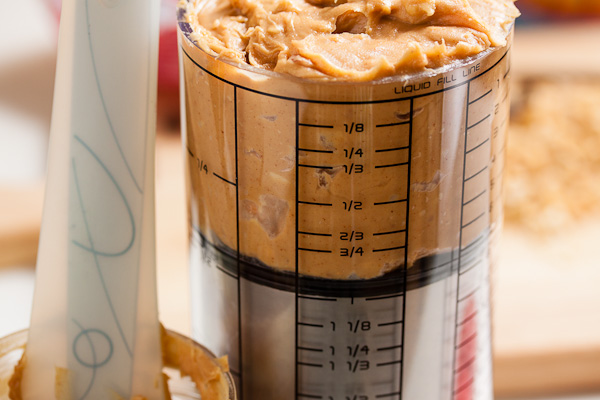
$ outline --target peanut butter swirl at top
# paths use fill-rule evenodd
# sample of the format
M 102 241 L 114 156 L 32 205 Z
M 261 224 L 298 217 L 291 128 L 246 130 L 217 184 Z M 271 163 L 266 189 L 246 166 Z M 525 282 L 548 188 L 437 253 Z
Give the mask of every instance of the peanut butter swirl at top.
M 491 47 L 503 46 L 513 21 L 520 14 L 511 0 L 191 0 L 186 4 L 188 21 L 194 29 L 192 39 L 204 50 L 212 54 L 257 67 L 303 78 L 366 81 L 393 75 L 406 74 L 440 67 L 475 55 Z

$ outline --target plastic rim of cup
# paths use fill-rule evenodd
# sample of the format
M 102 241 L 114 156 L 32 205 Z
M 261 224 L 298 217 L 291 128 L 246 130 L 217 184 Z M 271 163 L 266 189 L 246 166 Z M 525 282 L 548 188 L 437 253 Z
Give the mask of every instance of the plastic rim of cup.
M 8 382 L 14 372 L 14 368 L 22 357 L 27 341 L 28 330 L 22 330 L 0 338 L 0 400 L 8 400 Z M 180 376 L 178 371 L 170 367 L 165 367 L 164 370 L 169 377 L 169 387 L 171 394 L 173 400 L 189 400 L 200 399 L 200 395 L 195 389 L 194 385 L 189 379 L 185 379 Z M 216 356 L 206 348 L 193 340 L 185 336 L 167 329 L 167 335 L 173 337 L 183 339 L 187 341 L 193 346 L 201 350 L 207 354 L 214 360 Z M 237 400 L 236 390 L 233 378 L 230 372 L 223 371 L 228 387 L 225 399 L 230 400 Z
M 511 22 L 508 26 L 506 35 L 507 41 L 506 46 L 491 47 L 477 54 L 461 60 L 456 60 L 446 65 L 440 67 L 419 72 L 388 76 L 370 81 L 361 82 L 357 82 L 338 80 L 314 80 L 301 78 L 291 75 L 284 74 L 266 69 L 255 67 L 249 64 L 239 63 L 224 57 L 220 57 L 205 50 L 189 36 L 195 31 L 186 18 L 187 14 L 187 5 L 192 0 L 184 0 L 179 3 L 176 10 L 177 26 L 177 34 L 183 36 L 181 38 L 196 48 L 207 57 L 251 73 L 261 76 L 272 77 L 306 84 L 311 83 L 323 86 L 353 85 L 358 86 L 382 85 L 430 78 L 437 75 L 443 74 L 479 61 L 504 48 L 510 48 L 513 39 L 515 22 Z

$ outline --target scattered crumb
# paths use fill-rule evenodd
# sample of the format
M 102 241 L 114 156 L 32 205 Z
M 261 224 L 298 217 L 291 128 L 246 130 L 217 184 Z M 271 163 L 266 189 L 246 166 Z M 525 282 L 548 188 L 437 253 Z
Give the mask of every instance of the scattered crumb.
M 600 215 L 600 78 L 580 79 L 526 80 L 514 84 L 512 113 L 507 155 L 505 182 L 505 216 L 507 224 L 516 225 L 539 234 L 550 234 L 593 215 Z

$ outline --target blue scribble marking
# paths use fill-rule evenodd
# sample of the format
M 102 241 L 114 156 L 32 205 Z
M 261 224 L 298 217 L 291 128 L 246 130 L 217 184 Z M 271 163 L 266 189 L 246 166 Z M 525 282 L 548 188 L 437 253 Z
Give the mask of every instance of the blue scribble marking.
M 79 246 L 90 252 L 93 255 L 96 268 L 111 312 L 127 351 L 130 357 L 133 357 L 133 353 L 126 339 L 119 321 L 116 314 L 115 308 L 109 295 L 105 280 L 99 262 L 98 256 L 103 254 L 100 252 L 96 251 L 86 215 L 86 211 L 82 197 L 77 172 L 77 166 L 74 158 L 72 159 L 72 163 L 74 178 L 74 182 L 78 197 L 79 203 L 82 213 L 88 239 L 90 246 L 86 247 Z M 75 135 L 75 138 L 94 158 L 99 164 L 113 183 L 121 195 L 125 204 L 129 211 L 129 206 L 118 184 L 110 172 L 104 164 L 87 144 L 82 139 Z M 136 227 L 132 216 L 132 226 Z M 73 244 L 78 244 L 74 240 Z M 131 248 L 131 243 L 127 249 Z
M 131 226 L 131 235 L 128 245 L 122 250 L 114 253 L 100 251 L 96 249 L 87 246 L 77 241 L 72 241 L 75 245 L 85 250 L 101 256 L 110 257 L 117 257 L 125 254 L 131 249 L 135 241 L 136 229 L 135 220 L 131 208 L 120 186 L 115 179 L 106 166 L 92 149 L 78 136 L 74 134 L 74 139 L 77 141 L 90 153 L 105 172 L 117 190 L 126 208 Z
M 72 321 L 78 326 L 81 331 L 75 338 L 73 342 L 73 354 L 78 363 L 92 370 L 92 375 L 90 378 L 90 382 L 85 391 L 79 400 L 85 399 L 94 385 L 96 378 L 96 370 L 101 367 L 102 367 L 108 363 L 112 357 L 114 351 L 114 347 L 111 339 L 106 333 L 98 329 L 84 329 L 78 321 L 74 320 Z M 97 361 L 96 356 L 96 348 L 90 334 L 97 333 L 101 339 L 104 339 L 109 350 L 102 361 Z M 78 351 L 78 346 L 79 340 L 84 338 L 85 337 L 90 348 L 90 352 L 92 356 L 92 361 L 90 362 L 84 361 Z
M 93 48 L 91 30 L 91 26 L 89 10 L 89 0 L 86 0 L 85 6 L 86 10 L 86 16 L 88 39 L 92 62 L 95 80 L 98 91 L 105 116 L 109 125 L 110 131 L 114 140 L 120 155 L 133 181 L 135 186 L 140 193 L 143 193 L 143 190 L 138 183 L 128 162 L 125 156 L 117 136 L 105 102 L 104 96 L 100 82 Z
M 132 274 L 138 270 L 139 256 L 132 262 L 136 265 L 122 265 L 115 258 L 129 254 L 132 258 L 139 249 L 139 239 L 136 248 L 136 237 L 140 228 L 136 222 L 140 215 L 136 207 L 139 195 L 144 194 L 144 186 L 150 172 L 146 170 L 146 157 L 142 158 L 142 165 L 132 161 L 129 150 L 137 151 L 141 150 L 144 156 L 153 146 L 149 129 L 153 128 L 149 105 L 154 104 L 146 102 L 144 128 L 133 132 L 123 131 L 118 116 L 129 117 L 130 109 L 122 93 L 113 93 L 122 98 L 113 98 L 109 89 L 104 84 L 116 78 L 129 78 L 120 71 L 115 69 L 128 60 L 123 60 L 116 64 L 110 57 L 118 52 L 108 51 L 108 59 L 104 59 L 102 44 L 111 45 L 107 40 L 120 41 L 120 38 L 111 36 L 114 32 L 105 30 L 111 28 L 105 24 L 96 23 L 95 11 L 105 11 L 98 9 L 98 2 L 100 7 L 112 8 L 120 4 L 122 0 L 87 0 L 78 2 L 78 12 L 85 12 L 85 18 L 79 18 L 85 25 L 90 58 L 85 63 L 91 61 L 91 68 L 85 65 L 86 78 L 92 85 L 93 98 L 96 92 L 101 106 L 95 106 L 95 117 L 100 119 L 102 126 L 97 134 L 100 141 L 100 149 L 109 151 L 117 157 L 113 163 L 108 160 L 98 148 L 90 146 L 91 141 L 72 132 L 72 146 L 71 161 L 72 167 L 71 198 L 78 197 L 73 201 L 71 217 L 84 227 L 86 233 L 70 237 L 71 250 L 86 257 L 82 266 L 70 264 L 70 268 L 86 267 L 95 277 L 94 266 L 99 279 L 98 286 L 102 287 L 99 301 L 102 303 L 103 314 L 108 314 L 102 295 L 106 300 L 110 312 L 109 327 L 103 326 L 88 329 L 80 324 L 76 319 L 72 320 L 80 329 L 71 342 L 74 362 L 90 370 L 90 381 L 82 381 L 80 388 L 86 390 L 78 400 L 95 397 L 95 386 L 101 386 L 103 368 L 110 368 L 109 361 L 113 364 L 128 363 L 127 356 L 120 354 L 120 341 L 122 341 L 130 359 L 133 359 L 133 349 L 135 345 L 135 324 L 134 331 L 130 333 L 130 320 L 119 320 L 115 306 L 119 306 L 119 297 L 111 298 L 112 283 L 120 276 L 112 276 L 113 266 L 121 265 L 132 282 L 123 282 L 134 292 L 137 288 L 137 275 Z M 112 192 L 111 185 L 119 194 L 113 196 L 116 203 L 124 205 L 127 215 L 120 219 L 117 226 L 111 229 L 122 231 L 124 238 L 113 247 L 112 243 L 101 240 L 104 236 L 92 236 L 94 220 L 84 201 L 85 190 L 95 182 L 88 182 L 84 167 L 91 167 L 109 179 L 104 186 L 97 190 L 92 189 L 92 195 L 100 190 L 106 191 L 107 187 Z M 100 208 L 101 216 L 109 217 L 112 208 Z M 132 144 L 139 146 L 133 149 L 125 146 L 128 142 L 124 138 L 137 139 Z M 151 95 L 152 83 L 151 79 L 147 79 L 146 86 L 147 95 Z M 152 66 L 152 58 L 156 54 L 148 53 L 148 66 Z M 110 321 L 111 316 L 118 330 L 117 335 Z M 130 89 L 129 82 L 124 82 L 125 87 L 121 90 Z M 96 64 L 105 60 L 113 65 Z M 130 71 L 144 78 L 137 70 Z M 137 299 L 137 295 L 133 296 L 127 300 Z M 135 201 L 131 210 L 130 201 Z M 149 42 L 153 35 L 147 35 Z M 120 109 L 114 110 L 111 106 L 116 106 Z M 83 154 L 84 160 L 78 157 Z M 152 49 L 152 41 L 148 47 Z M 119 111 L 120 115 L 112 114 Z M 143 99 L 133 99 L 137 102 Z M 107 125 L 103 125 L 106 118 Z M 78 319 L 86 324 L 85 320 Z M 86 38 L 82 37 L 85 44 Z
M 81 400 L 86 398 L 94 384 L 96 377 L 96 370 L 108 363 L 112 356 L 114 351 L 114 347 L 111 339 L 106 333 L 98 329 L 84 329 L 82 325 L 73 318 L 73 322 L 80 328 L 80 333 L 75 338 L 72 347 L 73 354 L 78 362 L 83 366 L 92 369 L 92 375 L 89 383 L 83 395 L 78 399 Z M 96 350 L 91 335 L 95 333 L 100 338 L 105 340 L 108 348 L 108 352 L 101 361 L 97 361 Z M 83 360 L 78 350 L 78 342 L 83 338 L 87 339 L 92 359 L 91 362 Z

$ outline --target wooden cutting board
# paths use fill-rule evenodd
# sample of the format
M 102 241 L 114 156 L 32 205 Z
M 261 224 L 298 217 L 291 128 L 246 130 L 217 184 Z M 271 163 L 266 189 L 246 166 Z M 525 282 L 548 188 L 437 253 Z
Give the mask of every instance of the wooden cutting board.
M 600 245 L 600 216 L 578 223 L 574 223 L 551 236 L 539 237 L 509 225 L 504 231 L 500 265 L 495 274 L 494 298 L 495 382 L 498 395 L 557 394 L 600 390 L 600 259 L 598 252 Z M 600 80 L 600 52 L 590 50 L 597 48 L 600 35 L 600 21 L 579 22 L 575 23 L 559 23 L 552 25 L 535 25 L 517 29 L 512 57 L 514 76 L 518 78 L 535 79 L 542 77 L 552 79 L 589 79 Z
M 501 262 L 494 276 L 494 335 L 496 354 L 496 390 L 498 394 L 553 394 L 600 389 L 600 262 L 598 256 L 598 246 L 600 242 L 600 218 L 574 225 L 551 237 L 538 238 L 512 227 L 507 227 L 504 232 L 501 254 Z

